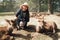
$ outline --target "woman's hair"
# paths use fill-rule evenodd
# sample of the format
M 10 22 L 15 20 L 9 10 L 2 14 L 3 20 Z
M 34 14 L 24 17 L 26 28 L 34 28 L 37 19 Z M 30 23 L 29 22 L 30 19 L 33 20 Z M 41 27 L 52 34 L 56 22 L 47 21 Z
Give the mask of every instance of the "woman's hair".
M 21 5 L 20 8 L 21 10 L 23 7 L 23 6 L 27 7 L 27 11 L 29 9 L 28 5 Z

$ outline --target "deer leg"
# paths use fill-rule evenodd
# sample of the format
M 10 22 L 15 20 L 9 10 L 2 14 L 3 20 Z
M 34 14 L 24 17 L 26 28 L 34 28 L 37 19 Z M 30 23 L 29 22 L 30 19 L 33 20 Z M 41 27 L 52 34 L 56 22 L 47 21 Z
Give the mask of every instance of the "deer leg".
M 40 30 L 39 26 L 37 27 L 36 28 L 36 32 L 39 32 L 39 28 Z
M 53 31 L 54 34 L 56 32 L 54 28 Z

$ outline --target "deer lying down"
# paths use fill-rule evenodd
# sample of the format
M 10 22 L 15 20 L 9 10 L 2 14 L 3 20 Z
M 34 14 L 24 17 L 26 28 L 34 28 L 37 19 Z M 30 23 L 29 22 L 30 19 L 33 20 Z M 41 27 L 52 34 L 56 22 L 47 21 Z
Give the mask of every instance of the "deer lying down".
M 3 19 L 4 20 L 0 20 L 0 31 L 5 31 L 7 34 L 13 30 L 13 26 L 12 28 L 11 24 L 8 23 L 7 20 Z
M 36 27 L 36 32 L 39 32 L 41 28 L 42 29 L 46 31 L 53 31 L 51 32 L 56 33 L 57 26 L 55 22 L 49 21 L 44 21 L 44 16 L 42 15 L 38 17 L 37 18 L 40 25 Z

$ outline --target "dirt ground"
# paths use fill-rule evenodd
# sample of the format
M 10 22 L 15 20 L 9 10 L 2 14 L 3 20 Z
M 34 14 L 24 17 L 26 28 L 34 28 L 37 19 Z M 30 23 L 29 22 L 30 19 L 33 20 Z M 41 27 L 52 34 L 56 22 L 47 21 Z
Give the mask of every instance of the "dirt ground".
M 13 39 L 16 40 L 60 40 L 60 30 L 55 34 L 51 34 L 47 35 L 43 33 L 37 33 L 31 30 L 32 29 L 28 29 L 26 30 L 20 30 L 16 31 L 16 30 L 13 31 L 13 35 L 11 37 L 15 38 Z M 45 21 L 53 21 L 57 24 L 57 28 L 60 29 L 60 16 L 53 15 L 49 15 L 48 17 L 48 15 L 44 17 L 45 19 Z M 15 19 L 15 16 L 0 16 L 0 19 L 7 19 L 12 20 L 10 19 Z M 34 22 L 32 23 L 36 23 L 35 18 L 30 18 L 31 23 L 33 19 Z

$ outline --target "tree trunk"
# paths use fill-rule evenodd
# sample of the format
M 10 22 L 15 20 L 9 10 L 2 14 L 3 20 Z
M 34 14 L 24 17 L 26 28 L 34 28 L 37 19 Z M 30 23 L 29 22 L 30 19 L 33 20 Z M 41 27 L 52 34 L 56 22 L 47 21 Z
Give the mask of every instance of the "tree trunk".
M 36 8 L 38 8 L 37 12 L 39 13 L 39 0 L 38 1 L 38 7 Z
M 48 0 L 48 12 L 49 14 L 53 14 L 53 0 Z

